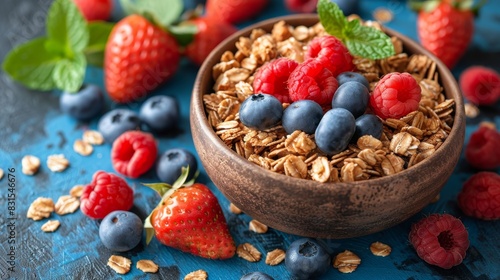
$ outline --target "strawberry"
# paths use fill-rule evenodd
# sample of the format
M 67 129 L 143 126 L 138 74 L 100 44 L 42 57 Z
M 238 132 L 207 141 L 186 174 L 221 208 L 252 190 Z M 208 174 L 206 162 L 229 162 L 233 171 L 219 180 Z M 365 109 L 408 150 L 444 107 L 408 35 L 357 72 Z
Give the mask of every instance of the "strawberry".
M 201 65 L 205 59 L 216 46 L 226 38 L 237 31 L 236 27 L 235 27 L 229 23 L 219 21 L 215 19 L 206 17 L 200 17 L 190 21 L 190 23 L 195 24 L 197 28 L 197 32 L 194 36 L 193 40 L 190 44 L 186 46 L 185 53 L 189 59 L 199 65 Z
M 124 18 L 115 25 L 109 36 L 105 51 L 104 63 L 105 81 L 106 89 L 112 100 L 120 103 L 124 103 L 134 101 L 144 96 L 173 76 L 177 69 L 179 64 L 180 58 L 179 48 L 177 42 L 173 36 L 162 29 L 154 25 L 143 17 L 135 14 Z
M 76 5 L 79 9 L 82 14 L 87 21 L 99 21 L 97 20 L 105 21 L 109 19 L 113 8 L 113 0 L 73 0 Z
M 207 0 L 206 9 L 206 14 L 210 17 L 217 19 L 220 21 L 225 21 L 231 23 L 239 23 L 252 18 L 259 14 L 265 7 L 268 3 L 268 0 Z
M 183 172 L 180 178 L 171 186 L 163 183 L 146 185 L 158 191 L 163 197 L 159 204 L 145 221 L 145 226 L 147 234 L 147 243 L 152 239 L 152 229 L 156 237 L 161 243 L 167 246 L 205 258 L 212 259 L 227 259 L 234 256 L 236 249 L 234 241 L 228 229 L 226 221 L 219 203 L 217 199 L 207 186 L 199 183 L 195 183 L 189 186 L 189 183 L 183 184 L 189 172 L 187 168 L 183 168 Z
M 417 31 L 421 44 L 427 49 L 438 57 L 450 70 L 464 54 L 472 38 L 474 30 L 474 16 L 479 6 L 472 8 L 470 4 L 474 1 L 448 0 L 435 0 L 433 1 L 427 1 L 422 5 L 412 6 L 420 11 L 417 18 Z

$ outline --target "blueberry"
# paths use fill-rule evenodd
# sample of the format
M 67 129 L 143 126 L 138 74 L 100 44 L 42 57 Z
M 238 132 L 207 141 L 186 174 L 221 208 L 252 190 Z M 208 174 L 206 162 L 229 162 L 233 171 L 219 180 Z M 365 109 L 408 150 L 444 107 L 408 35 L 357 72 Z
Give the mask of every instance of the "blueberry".
M 79 91 L 75 93 L 63 92 L 60 97 L 60 108 L 63 113 L 67 114 L 76 119 L 81 120 L 88 120 L 98 115 L 102 110 L 104 106 L 104 99 L 103 94 L 100 88 L 95 85 L 90 84 L 88 85 L 84 85 Z
M 179 107 L 177 102 L 174 98 L 167 96 L 153 96 L 145 101 L 141 107 L 139 114 L 140 119 L 152 129 L 158 132 L 165 132 L 176 128 L 179 120 Z
M 118 252 L 123 252 L 128 251 L 136 247 L 142 239 L 143 224 L 140 218 L 134 213 L 126 211 L 113 211 L 102 220 L 99 229 L 99 236 L 104 246 L 113 251 Z
M 114 109 L 100 118 L 98 125 L 98 129 L 99 131 L 107 142 L 111 143 L 124 132 L 130 130 L 136 129 L 140 127 L 140 120 L 137 114 L 131 110 L 125 109 Z
M 315 132 L 315 137 L 316 143 L 319 149 L 326 154 L 333 155 L 341 152 L 346 149 L 355 131 L 355 118 L 348 110 L 341 108 L 334 108 L 325 113 L 318 126 Z
M 285 264 L 288 271 L 295 277 L 299 279 L 314 279 L 324 274 L 331 266 L 331 257 L 325 244 L 319 240 L 310 238 L 301 238 L 291 243 L 285 255 Z
M 366 77 L 359 73 L 355 72 L 343 72 L 336 77 L 339 84 L 339 86 L 345 83 L 350 81 L 354 81 L 358 82 L 362 84 L 369 90 L 370 90 L 370 86 L 368 81 L 366 78 Z
M 244 275 L 239 279 L 242 280 L 274 280 L 274 278 L 273 278 L 267 274 L 262 272 L 252 272 Z
M 241 104 L 239 112 L 240 121 L 247 127 L 258 130 L 263 130 L 271 128 L 280 122 L 283 114 L 283 108 L 281 102 L 274 96 L 267 94 L 260 93 L 258 94 L 254 94 L 249 97 Z
M 352 113 L 355 118 L 359 117 L 366 111 L 370 97 L 368 89 L 362 84 L 354 81 L 350 81 L 345 83 L 338 87 L 336 91 L 332 100 L 332 108 L 342 108 L 346 109 Z
M 165 152 L 159 159 L 156 168 L 156 173 L 159 179 L 163 182 L 169 184 L 173 184 L 181 174 L 182 170 L 182 167 L 186 167 L 189 166 L 189 172 L 187 180 L 192 179 L 197 170 L 197 163 L 196 159 L 192 153 L 187 150 L 183 149 L 170 149 Z
M 358 0 L 330 0 L 331 2 L 336 3 L 346 16 L 357 12 L 358 8 Z
M 299 100 L 291 104 L 284 110 L 282 118 L 282 123 L 283 127 L 288 134 L 290 134 L 297 130 L 301 130 L 308 134 L 313 134 L 321 119 L 323 115 L 323 110 L 319 104 L 311 100 Z
M 355 123 L 356 127 L 355 132 L 353 136 L 351 141 L 356 142 L 361 136 L 366 135 L 370 135 L 375 138 L 380 139 L 383 130 L 383 126 L 382 122 L 376 115 L 370 114 L 364 114 L 356 119 Z

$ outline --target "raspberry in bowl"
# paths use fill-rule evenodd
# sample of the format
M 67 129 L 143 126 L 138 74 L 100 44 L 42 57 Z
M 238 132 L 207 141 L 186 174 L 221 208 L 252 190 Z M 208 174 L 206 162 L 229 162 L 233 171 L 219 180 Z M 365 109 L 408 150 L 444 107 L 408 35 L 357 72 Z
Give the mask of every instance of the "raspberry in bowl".
M 379 88 L 373 102 L 383 107 L 373 108 L 358 84 L 351 84 L 365 100 L 353 103 L 352 107 L 367 106 L 363 115 L 359 116 L 359 110 L 332 108 L 332 100 L 340 86 L 338 81 L 327 67 L 316 67 L 316 62 L 323 59 L 321 54 L 306 54 L 307 44 L 323 33 L 317 15 L 302 14 L 270 19 L 245 28 L 227 39 L 216 48 L 204 62 L 197 76 L 191 102 L 191 129 L 196 150 L 208 175 L 221 192 L 242 211 L 272 228 L 301 236 L 324 238 L 346 238 L 360 236 L 380 231 L 400 223 L 421 210 L 437 196 L 451 174 L 458 161 L 464 140 L 465 122 L 462 97 L 454 77 L 443 63 L 412 40 L 390 29 L 381 29 L 392 38 L 396 52 L 390 59 L 373 60 L 352 56 L 353 67 L 349 65 L 338 71 L 360 73 L 367 79 L 371 98 L 380 78 L 387 74 L 408 72 L 422 89 L 420 100 L 416 101 L 414 85 L 405 74 L 388 77 L 384 88 Z M 325 124 L 314 128 L 325 134 L 325 145 L 316 143 L 314 134 L 298 130 L 288 133 L 279 122 L 270 128 L 262 130 L 247 127 L 239 121 L 240 105 L 254 93 L 255 78 L 269 82 L 273 91 L 268 93 L 281 101 L 284 111 L 295 102 L 306 99 L 317 102 L 329 119 L 340 115 L 350 122 L 345 132 L 334 137 L 325 132 L 338 130 Z M 287 62 L 284 67 L 271 68 L 268 72 L 291 73 L 284 86 L 260 74 L 256 74 L 278 57 L 285 57 L 299 64 Z M 289 101 L 279 86 L 300 90 L 306 84 L 315 91 L 289 93 Z M 345 147 L 340 151 L 329 146 L 332 140 L 327 137 L 338 138 Z M 394 91 L 410 88 L 410 93 L 394 101 Z M 367 83 L 357 78 L 341 79 L 343 83 Z M 351 104 L 348 99 L 338 97 L 333 105 Z M 378 137 L 359 135 L 368 132 Z M 314 63 L 308 60 L 318 58 Z

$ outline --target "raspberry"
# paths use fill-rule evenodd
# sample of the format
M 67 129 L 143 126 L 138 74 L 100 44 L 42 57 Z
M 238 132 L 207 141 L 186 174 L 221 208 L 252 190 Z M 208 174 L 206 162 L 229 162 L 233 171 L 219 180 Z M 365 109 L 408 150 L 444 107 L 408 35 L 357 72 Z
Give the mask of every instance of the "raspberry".
M 493 172 L 488 172 L 484 171 L 475 174 L 472 176 L 465 182 L 461 191 L 458 195 L 458 205 L 466 215 L 485 220 L 493 220 L 500 219 L 500 175 Z
M 475 168 L 483 170 L 489 170 L 494 169 L 500 166 L 500 150 L 497 148 L 500 147 L 500 133 L 493 128 L 482 124 L 476 131 L 471 134 L 470 138 L 465 150 L 465 156 L 468 163 Z
M 458 219 L 448 214 L 433 214 L 412 225 L 409 238 L 419 257 L 428 263 L 446 269 L 448 269 L 461 263 L 465 257 L 469 244 L 468 233 L 462 222 Z
M 331 106 L 331 102 L 334 94 L 338 87 L 338 82 L 331 72 L 327 69 L 318 61 L 314 59 L 308 59 L 296 67 L 294 71 L 290 75 L 288 81 L 288 88 L 290 97 L 292 101 L 304 100 L 305 99 L 312 100 L 319 104 L 323 107 L 327 106 Z
M 114 169 L 121 174 L 131 178 L 137 178 L 149 170 L 153 165 L 156 159 L 157 153 L 157 146 L 155 140 L 151 134 L 139 131 L 127 131 L 118 137 L 113 144 L 111 154 L 111 158 Z
M 370 98 L 370 105 L 376 115 L 383 119 L 392 118 L 401 118 L 409 113 L 418 109 L 421 96 L 421 88 L 415 79 L 408 73 L 404 73 L 392 72 L 382 77 L 376 86 Z
M 97 171 L 93 176 L 91 183 L 85 187 L 80 200 L 81 202 L 80 207 L 83 213 L 91 218 L 100 219 L 104 218 L 108 214 L 116 210 L 122 210 L 127 211 L 133 206 L 133 191 L 124 179 L 116 175 L 102 171 Z
M 305 55 L 305 59 L 314 58 L 320 61 L 335 77 L 341 73 L 349 71 L 352 71 L 356 68 L 352 62 L 352 57 L 347 48 L 343 44 L 340 40 L 333 36 L 323 36 L 321 37 L 317 37 L 310 41 Z
M 471 102 L 478 105 L 490 105 L 496 103 L 500 96 L 500 75 L 494 70 L 486 67 L 478 66 L 471 66 L 465 70 L 460 76 L 459 81 L 464 97 L 468 99 Z
M 278 99 L 282 103 L 292 103 L 288 91 L 288 79 L 292 71 L 296 68 L 298 64 L 296 61 L 283 57 L 271 61 L 263 65 L 257 72 L 254 79 L 253 86 L 255 93 L 264 93 L 272 95 Z

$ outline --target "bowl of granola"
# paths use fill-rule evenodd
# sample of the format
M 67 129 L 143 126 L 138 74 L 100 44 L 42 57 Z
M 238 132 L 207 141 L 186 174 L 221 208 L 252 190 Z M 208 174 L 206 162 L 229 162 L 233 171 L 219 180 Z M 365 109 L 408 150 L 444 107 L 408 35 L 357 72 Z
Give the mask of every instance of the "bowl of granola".
M 220 191 L 236 206 L 251 217 L 272 228 L 295 235 L 323 238 L 347 238 L 366 235 L 383 230 L 402 222 L 418 212 L 435 199 L 453 171 L 458 161 L 464 141 L 465 123 L 463 100 L 455 79 L 445 65 L 417 43 L 402 34 L 383 27 L 378 28 L 390 37 L 394 47 L 394 54 L 384 59 L 370 59 L 353 56 L 355 71 L 363 75 L 370 83 L 370 94 L 383 76 L 393 72 L 409 72 L 421 87 L 421 98 L 417 109 L 399 118 L 382 119 L 383 131 L 380 137 L 362 137 L 347 146 L 343 151 L 332 154 L 325 153 L 314 144 L 315 136 L 301 131 L 287 133 L 281 124 L 262 130 L 246 127 L 239 118 L 240 105 L 254 93 L 253 86 L 254 76 L 262 65 L 279 57 L 286 57 L 301 62 L 308 43 L 313 39 L 324 34 L 324 29 L 316 14 L 301 14 L 270 19 L 241 30 L 220 44 L 203 63 L 196 79 L 191 100 L 190 122 L 193 139 L 198 155 L 209 177 Z

